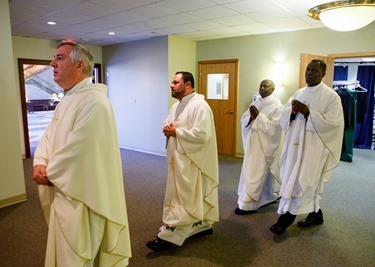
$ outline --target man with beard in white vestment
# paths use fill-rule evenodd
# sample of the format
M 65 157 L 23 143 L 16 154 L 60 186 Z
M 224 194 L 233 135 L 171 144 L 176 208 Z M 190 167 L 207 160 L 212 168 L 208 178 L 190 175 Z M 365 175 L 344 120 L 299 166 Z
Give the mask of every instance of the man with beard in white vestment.
M 58 45 L 53 59 L 50 64 L 53 68 L 55 82 L 63 88 L 65 95 L 61 102 L 56 107 L 54 115 L 39 143 L 34 156 L 34 167 L 33 178 L 38 185 L 40 199 L 48 226 L 48 236 L 45 263 L 46 267 L 58 266 L 62 267 L 73 266 L 77 267 L 106 266 L 127 266 L 131 254 L 130 241 L 120 154 L 118 143 L 117 131 L 112 107 L 107 97 L 107 87 L 103 84 L 92 84 L 92 72 L 94 65 L 93 57 L 87 49 L 73 42 L 64 42 Z
M 194 88 L 194 76 L 188 72 L 177 72 L 174 77 L 171 86 L 172 97 L 180 100 L 171 107 L 162 132 L 167 138 L 167 151 L 168 173 L 163 212 L 163 221 L 164 225 L 160 228 L 157 239 L 150 241 L 146 244 L 151 250 L 158 251 L 168 250 L 176 245 L 181 247 L 186 239 L 194 235 L 203 235 L 212 234 L 212 224 L 219 221 L 218 198 L 218 159 L 216 137 L 213 114 L 203 95 L 197 94 Z
M 279 150 L 282 131 L 280 125 L 281 109 L 282 105 L 279 99 L 273 95 L 275 88 L 273 81 L 266 79 L 261 82 L 259 88 L 260 99 L 256 100 L 241 117 L 242 136 L 244 152 L 244 156 L 238 189 L 238 206 L 235 210 L 235 214 L 240 215 L 250 214 L 255 211 L 260 207 L 274 202 L 277 200 L 280 187 L 278 162 L 279 158 Z
M 298 222 L 298 227 L 306 227 L 323 224 L 323 214 L 319 204 L 323 193 L 324 185 L 330 178 L 331 170 L 339 165 L 342 144 L 344 121 L 341 99 L 337 93 L 322 82 L 326 72 L 326 64 L 323 60 L 314 59 L 308 65 L 305 72 L 307 86 L 296 91 L 294 95 L 284 106 L 280 123 L 285 135 L 284 143 L 280 158 L 280 172 L 281 186 L 280 193 L 281 197 L 278 210 L 279 217 L 276 223 L 270 227 L 270 231 L 277 235 L 281 235 L 295 220 L 296 215 L 309 213 L 306 218 Z

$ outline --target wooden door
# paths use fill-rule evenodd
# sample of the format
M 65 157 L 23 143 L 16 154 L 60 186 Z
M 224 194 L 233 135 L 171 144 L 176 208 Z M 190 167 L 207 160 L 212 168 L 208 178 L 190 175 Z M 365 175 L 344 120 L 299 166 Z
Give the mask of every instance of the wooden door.
M 225 60 L 203 61 L 198 62 L 198 69 L 199 73 L 198 88 L 199 92 L 204 95 L 213 112 L 217 139 L 218 151 L 219 154 L 231 155 L 235 155 L 236 141 L 237 103 L 238 77 L 238 59 L 234 59 L 232 60 Z M 209 82 L 215 74 L 222 74 L 222 77 L 225 77 L 223 83 L 219 83 L 220 87 L 217 87 L 217 93 L 221 94 L 221 97 L 212 97 L 212 95 L 209 91 Z M 224 91 L 220 91 L 222 87 Z
M 310 60 L 317 59 L 324 60 L 327 66 L 325 78 L 324 76 L 323 81 L 327 86 L 332 87 L 333 82 L 334 66 L 334 62 L 335 58 L 334 57 L 318 55 L 306 54 L 301 54 L 300 69 L 300 74 L 299 87 L 301 88 L 305 86 L 306 85 L 305 78 L 305 73 L 307 65 L 312 61 Z

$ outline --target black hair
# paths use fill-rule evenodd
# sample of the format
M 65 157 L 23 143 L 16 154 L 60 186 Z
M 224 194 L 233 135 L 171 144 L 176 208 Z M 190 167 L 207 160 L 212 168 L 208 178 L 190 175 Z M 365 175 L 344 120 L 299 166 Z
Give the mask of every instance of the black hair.
M 193 75 L 189 72 L 183 71 L 179 71 L 175 73 L 175 75 L 180 74 L 182 74 L 182 79 L 184 82 L 185 83 L 189 81 L 190 81 L 192 89 L 193 88 L 195 88 L 194 79 Z
M 326 63 L 322 60 L 318 59 L 314 59 L 310 61 L 313 63 L 318 63 L 322 72 L 323 73 L 327 72 L 326 71 L 326 67 L 327 69 Z

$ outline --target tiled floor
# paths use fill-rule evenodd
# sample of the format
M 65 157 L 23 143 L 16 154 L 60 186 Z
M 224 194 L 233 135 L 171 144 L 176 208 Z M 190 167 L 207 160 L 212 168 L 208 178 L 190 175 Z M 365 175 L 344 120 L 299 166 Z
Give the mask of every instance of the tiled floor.
M 54 111 L 36 111 L 34 112 L 29 112 L 27 115 L 28 119 L 28 123 L 29 137 L 30 147 L 31 157 L 33 157 L 36 148 L 38 144 L 40 139 L 48 125 L 54 113 Z

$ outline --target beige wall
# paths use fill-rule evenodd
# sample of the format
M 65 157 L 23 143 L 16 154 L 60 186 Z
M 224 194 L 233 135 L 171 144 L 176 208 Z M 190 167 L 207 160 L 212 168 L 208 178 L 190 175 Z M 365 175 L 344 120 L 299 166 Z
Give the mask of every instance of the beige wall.
M 204 60 L 233 59 L 239 59 L 239 89 L 237 114 L 239 119 L 251 101 L 251 96 L 258 91 L 259 83 L 266 78 L 273 79 L 273 61 L 284 61 L 284 86 L 276 89 L 275 94 L 278 95 L 283 103 L 289 98 L 298 87 L 299 79 L 299 71 L 300 57 L 301 53 L 305 53 L 323 55 L 343 53 L 364 52 L 375 51 L 375 23 L 373 23 L 362 29 L 351 32 L 336 32 L 325 28 L 293 32 L 259 35 L 197 42 L 197 61 Z M 237 141 L 236 148 L 238 156 L 243 154 L 240 126 L 239 121 L 237 124 Z
M 375 35 L 375 23 L 355 32 L 335 32 L 326 28 L 302 31 L 231 38 L 196 42 L 173 36 L 168 36 L 168 55 L 166 59 L 168 63 L 168 70 L 162 74 L 168 76 L 168 86 L 175 71 L 182 69 L 191 70 L 197 81 L 197 61 L 204 60 L 231 59 L 239 59 L 239 88 L 237 113 L 239 118 L 249 104 L 252 95 L 256 93 L 261 80 L 267 78 L 273 78 L 273 62 L 283 60 L 284 64 L 284 86 L 277 88 L 276 93 L 284 103 L 298 87 L 300 53 L 307 53 L 325 55 L 330 54 L 374 51 Z M 19 133 L 15 136 L 20 136 L 21 144 L 21 155 L 25 154 L 20 100 L 17 62 L 17 58 L 39 59 L 50 60 L 55 52 L 56 42 L 48 40 L 13 36 L 13 64 L 15 88 L 11 93 L 16 95 L 14 105 L 18 119 Z M 102 51 L 102 47 L 86 45 L 94 55 L 96 63 L 102 64 Z M 238 156 L 243 153 L 238 121 L 237 128 L 237 141 L 236 148 Z M 169 95 L 168 106 L 176 101 Z M 103 48 L 111 51 L 111 46 Z M 123 45 L 124 49 L 130 45 Z M 6 37 L 1 39 L 6 42 Z M 153 42 L 153 38 L 148 41 Z M 121 79 L 122 75 L 117 78 Z M 6 17 L 2 16 L 2 20 Z
M 196 62 L 196 42 L 174 36 L 168 36 L 168 74 L 169 82 L 171 82 L 174 76 L 177 71 L 187 71 L 192 73 L 197 83 Z M 176 102 L 176 99 L 171 97 L 171 95 L 169 92 L 169 106 Z
M 55 52 L 58 43 L 56 41 L 43 39 L 21 37 L 17 36 L 12 36 L 13 45 L 13 49 L 14 71 L 16 75 L 16 89 L 17 99 L 20 99 L 20 89 L 18 74 L 18 58 L 28 59 L 51 60 Z M 98 46 L 86 45 L 82 44 L 88 48 L 94 57 L 95 63 L 102 64 L 102 47 Z M 21 146 L 22 151 L 22 155 L 25 156 L 25 147 L 24 140 L 22 118 L 21 107 L 21 103 L 19 100 L 17 107 L 18 113 L 18 117 L 20 124 Z
M 16 77 L 14 71 L 14 62 L 12 56 L 12 43 L 10 26 L 9 5 L 8 1 L 0 1 L 0 56 L 1 60 L 0 69 L 1 93 L 0 102 L 0 123 L 1 127 L 0 150 L 0 208 L 15 203 L 26 200 L 26 196 L 23 167 L 21 155 L 21 148 L 19 134 L 19 127 L 17 118 L 18 114 L 17 112 L 18 102 L 16 91 Z

